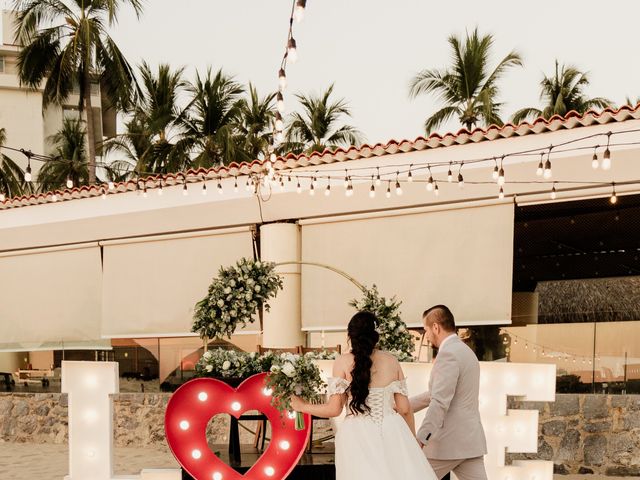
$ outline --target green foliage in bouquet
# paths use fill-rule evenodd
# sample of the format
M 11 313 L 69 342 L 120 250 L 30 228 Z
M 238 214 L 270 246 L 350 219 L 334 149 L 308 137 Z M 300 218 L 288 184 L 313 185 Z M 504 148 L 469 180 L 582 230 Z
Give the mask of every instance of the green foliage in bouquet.
M 192 331 L 198 333 L 202 338 L 215 339 L 220 339 L 231 336 L 238 328 L 254 321 L 254 316 L 262 306 L 268 312 L 270 307 L 268 300 L 275 297 L 278 291 L 283 288 L 282 278 L 275 272 L 275 263 L 256 261 L 244 258 L 237 262 L 236 267 L 221 268 L 218 274 L 209 287 L 208 293 L 201 301 L 196 304 Z
M 364 288 L 363 297 L 359 300 L 352 300 L 349 304 L 359 311 L 367 311 L 375 314 L 379 322 L 377 329 L 379 333 L 380 337 L 378 348 L 387 351 L 397 357 L 399 361 L 408 362 L 414 361 L 413 355 L 415 348 L 413 337 L 407 328 L 406 324 L 400 317 L 400 309 L 401 302 L 397 300 L 395 296 L 389 299 L 380 296 L 375 284 L 370 288 Z

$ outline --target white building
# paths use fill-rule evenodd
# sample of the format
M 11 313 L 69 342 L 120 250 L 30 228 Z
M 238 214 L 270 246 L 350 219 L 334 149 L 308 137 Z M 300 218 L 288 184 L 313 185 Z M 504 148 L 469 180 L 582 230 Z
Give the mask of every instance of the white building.
M 112 192 L 102 185 L 74 189 L 55 201 L 50 194 L 7 200 L 0 208 L 0 348 L 6 352 L 109 347 L 111 340 L 131 339 L 160 356 L 161 377 L 201 344 L 190 333 L 194 303 L 203 297 L 219 268 L 260 251 L 264 260 L 308 263 L 281 268 L 286 285 L 265 317 L 262 338 L 255 323 L 230 340 L 246 349 L 261 343 L 278 347 L 345 343 L 345 330 L 352 311 L 347 302 L 360 294 L 353 284 L 330 271 L 308 264 L 317 263 L 340 269 L 366 285 L 376 284 L 384 296 L 399 295 L 404 319 L 410 326 L 419 326 L 422 310 L 438 302 L 450 305 L 460 325 L 523 326 L 536 323 L 536 291 L 517 292 L 522 269 L 546 262 L 550 252 L 537 252 L 523 268 L 518 259 L 524 254 L 514 248 L 514 230 L 524 248 L 565 232 L 578 243 L 586 239 L 584 228 L 572 235 L 569 221 L 547 229 L 544 223 L 530 240 L 520 238 L 519 209 L 554 204 L 567 207 L 593 201 L 604 216 L 627 207 L 634 213 L 640 188 L 640 109 L 624 108 L 525 124 L 400 141 L 304 156 L 279 158 L 273 166 L 283 177 L 283 189 L 277 181 L 261 188 L 260 196 L 244 189 L 249 175 L 265 172 L 265 166 L 257 162 L 217 170 L 195 171 L 118 184 Z M 579 261 L 582 269 L 598 261 L 592 251 L 574 256 L 573 250 L 553 262 Z M 492 174 L 497 165 L 505 170 L 504 199 Z M 609 266 L 634 262 L 630 248 L 607 256 L 625 256 Z M 551 178 L 536 176 L 539 161 L 552 163 Z M 610 276 L 634 274 L 636 267 L 607 271 Z M 437 181 L 439 196 L 427 189 L 430 174 Z M 636 330 L 625 331 L 630 342 L 640 333 L 639 322 L 633 322 Z M 12 354 L 5 369 L 16 366 L 23 358 Z M 609 144 L 611 168 L 601 168 Z M 604 228 L 594 225 L 606 241 L 614 241 Z M 564 273 L 574 279 L 577 268 L 568 264 Z M 550 279 L 552 273 L 531 277 L 532 282 Z M 311 178 L 317 177 L 316 195 L 310 195 Z M 640 244 L 634 230 L 623 239 Z M 464 189 L 457 185 L 458 172 L 464 176 Z M 595 270 L 587 275 L 599 278 L 604 270 Z M 598 158 L 598 168 L 592 168 L 594 150 Z M 201 195 L 205 177 L 209 195 Z M 401 183 L 402 195 L 395 191 L 396 179 Z M 323 195 L 330 177 L 330 196 Z M 215 193 L 220 179 L 223 194 Z M 608 202 L 615 190 L 616 205 Z M 353 195 L 344 195 L 353 185 Z
M 47 139 L 59 131 L 65 117 L 77 118 L 79 114 L 78 106 L 79 100 L 78 95 L 72 95 L 63 107 L 51 106 L 43 112 L 42 105 L 42 90 L 32 90 L 20 84 L 17 69 L 17 59 L 20 48 L 14 41 L 14 12 L 4 10 L 0 23 L 0 127 L 6 130 L 7 146 L 29 150 L 38 154 L 49 154 L 52 149 Z M 97 144 L 104 138 L 116 135 L 116 111 L 105 107 L 101 99 L 99 83 L 93 83 L 92 88 L 92 99 Z M 4 152 L 24 168 L 26 165 L 26 157 L 8 152 Z M 41 166 L 40 162 L 33 162 L 34 173 Z

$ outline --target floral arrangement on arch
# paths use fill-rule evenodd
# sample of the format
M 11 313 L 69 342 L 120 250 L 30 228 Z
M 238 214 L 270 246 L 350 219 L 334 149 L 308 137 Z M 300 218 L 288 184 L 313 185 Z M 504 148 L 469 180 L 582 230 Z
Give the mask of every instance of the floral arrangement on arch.
M 377 329 L 380 336 L 378 348 L 387 351 L 397 357 L 400 362 L 411 362 L 415 360 L 413 356 L 415 348 L 414 340 L 405 323 L 401 318 L 399 309 L 402 302 L 397 300 L 396 297 L 387 298 L 381 297 L 375 284 L 370 288 L 364 288 L 363 293 L 363 297 L 359 300 L 352 300 L 349 304 L 359 311 L 368 311 L 376 315 L 379 322 Z
M 283 288 L 282 278 L 275 272 L 275 264 L 270 262 L 255 261 L 243 257 L 235 266 L 220 269 L 218 275 L 210 284 L 207 295 L 196 304 L 192 331 L 198 333 L 202 338 L 215 339 L 220 339 L 231 336 L 238 328 L 254 321 L 254 317 L 261 306 L 268 312 L 270 307 L 268 300 L 275 297 L 278 291 Z

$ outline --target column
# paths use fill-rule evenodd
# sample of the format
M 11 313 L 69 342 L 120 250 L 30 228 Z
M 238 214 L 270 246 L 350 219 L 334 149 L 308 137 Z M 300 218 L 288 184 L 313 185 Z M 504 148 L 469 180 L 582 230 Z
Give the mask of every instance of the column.
M 301 330 L 301 285 L 300 264 L 277 266 L 277 271 L 283 278 L 283 290 L 279 291 L 277 297 L 270 300 L 271 310 L 264 313 L 262 344 L 266 347 L 294 347 L 304 343 L 304 336 Z M 261 260 L 279 263 L 283 262 L 300 261 L 301 257 L 301 243 L 300 226 L 290 223 L 276 223 L 264 225 L 260 228 L 261 254 Z

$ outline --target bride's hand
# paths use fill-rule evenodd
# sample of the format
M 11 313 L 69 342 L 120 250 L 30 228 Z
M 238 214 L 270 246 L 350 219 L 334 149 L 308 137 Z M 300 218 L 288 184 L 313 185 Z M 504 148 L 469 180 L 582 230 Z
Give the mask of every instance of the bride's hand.
M 291 407 L 294 411 L 299 412 L 303 412 L 303 411 L 305 407 L 306 403 L 304 400 L 297 396 L 293 395 L 290 400 Z

